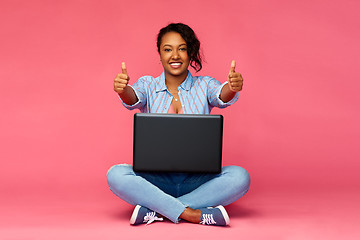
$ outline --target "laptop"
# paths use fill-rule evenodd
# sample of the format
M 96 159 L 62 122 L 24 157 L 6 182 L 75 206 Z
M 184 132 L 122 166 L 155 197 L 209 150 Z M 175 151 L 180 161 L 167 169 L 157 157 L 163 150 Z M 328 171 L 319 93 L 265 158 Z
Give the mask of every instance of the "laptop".
M 222 115 L 179 114 L 140 113 L 134 113 L 134 120 L 133 164 L 134 172 L 162 172 L 185 173 L 220 173 L 222 164 L 222 149 L 223 119 Z

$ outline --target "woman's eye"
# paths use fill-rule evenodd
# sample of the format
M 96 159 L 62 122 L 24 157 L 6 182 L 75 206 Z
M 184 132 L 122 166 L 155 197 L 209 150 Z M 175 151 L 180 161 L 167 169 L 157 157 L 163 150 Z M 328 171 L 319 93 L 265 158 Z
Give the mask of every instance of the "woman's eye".
M 170 49 L 164 49 L 165 52 L 170 52 L 172 50 Z
M 188 49 L 184 48 L 180 48 L 180 51 L 186 51 Z

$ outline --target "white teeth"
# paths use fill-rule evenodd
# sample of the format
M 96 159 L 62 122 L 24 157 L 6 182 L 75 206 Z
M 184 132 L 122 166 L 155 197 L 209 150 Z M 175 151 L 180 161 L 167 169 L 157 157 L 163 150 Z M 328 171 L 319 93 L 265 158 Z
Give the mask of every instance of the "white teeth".
M 180 63 L 171 63 L 170 65 L 176 66 L 180 66 L 182 64 Z

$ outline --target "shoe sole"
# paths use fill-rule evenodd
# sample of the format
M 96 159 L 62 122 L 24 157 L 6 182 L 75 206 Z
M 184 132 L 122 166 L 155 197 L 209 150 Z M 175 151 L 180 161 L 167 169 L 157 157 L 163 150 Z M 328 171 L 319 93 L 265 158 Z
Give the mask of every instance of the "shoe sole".
M 139 211 L 141 207 L 140 205 L 136 205 L 136 206 L 131 217 L 130 222 L 131 225 L 134 225 L 136 221 L 138 214 Z
M 220 210 L 225 220 L 227 226 L 228 225 L 230 224 L 230 219 L 228 215 L 226 210 L 225 209 L 222 205 L 220 205 L 215 208 L 218 208 Z

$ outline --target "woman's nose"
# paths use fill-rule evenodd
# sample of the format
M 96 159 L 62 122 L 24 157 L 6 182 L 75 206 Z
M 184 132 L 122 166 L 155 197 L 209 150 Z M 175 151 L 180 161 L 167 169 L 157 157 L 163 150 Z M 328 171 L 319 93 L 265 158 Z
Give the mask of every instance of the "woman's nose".
M 179 57 L 178 51 L 173 51 L 172 58 L 174 59 L 178 59 Z

